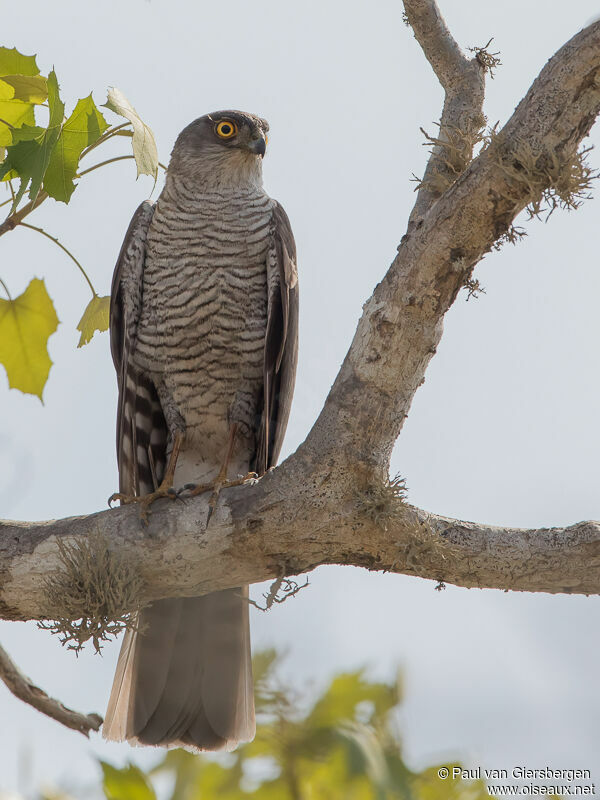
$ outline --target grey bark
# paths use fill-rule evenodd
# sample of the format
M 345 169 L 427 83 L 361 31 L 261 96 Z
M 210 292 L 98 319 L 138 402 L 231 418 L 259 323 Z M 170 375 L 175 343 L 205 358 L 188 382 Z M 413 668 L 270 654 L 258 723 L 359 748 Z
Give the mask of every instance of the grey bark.
M 3 648 L 0 646 L 0 678 L 14 695 L 43 713 L 70 728 L 88 736 L 90 731 L 98 731 L 102 723 L 102 717 L 96 714 L 85 715 L 65 707 L 61 702 L 50 697 L 22 673 Z

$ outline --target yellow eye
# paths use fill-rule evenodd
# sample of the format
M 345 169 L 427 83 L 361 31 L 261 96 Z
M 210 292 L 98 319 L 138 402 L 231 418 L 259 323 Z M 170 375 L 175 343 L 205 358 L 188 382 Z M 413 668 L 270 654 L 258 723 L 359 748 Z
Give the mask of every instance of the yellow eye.
M 226 139 L 233 137 L 238 131 L 237 125 L 233 122 L 228 120 L 223 120 L 217 124 L 216 128 L 216 132 L 219 137 Z

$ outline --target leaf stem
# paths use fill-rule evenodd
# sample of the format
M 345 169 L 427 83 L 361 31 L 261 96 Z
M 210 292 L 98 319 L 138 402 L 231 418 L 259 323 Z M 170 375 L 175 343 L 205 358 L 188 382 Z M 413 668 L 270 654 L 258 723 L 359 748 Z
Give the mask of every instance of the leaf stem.
M 12 303 L 12 297 L 6 285 L 2 279 L 0 277 L 0 284 L 3 288 L 8 297 L 8 298 Z
M 118 135 L 121 130 L 132 123 L 127 122 L 119 125 L 113 128 L 109 128 L 98 140 L 83 150 L 81 154 L 80 159 L 82 158 L 94 149 L 113 136 Z
M 93 296 L 96 297 L 97 293 L 89 277 L 81 264 L 69 250 L 61 243 L 59 239 L 53 236 L 41 228 L 20 221 L 20 225 L 38 232 L 59 246 L 75 263 L 88 284 Z
M 133 159 L 136 157 L 133 155 L 124 155 L 122 156 L 114 157 L 98 163 L 78 173 L 76 177 L 81 177 L 86 174 L 107 164 L 127 159 Z

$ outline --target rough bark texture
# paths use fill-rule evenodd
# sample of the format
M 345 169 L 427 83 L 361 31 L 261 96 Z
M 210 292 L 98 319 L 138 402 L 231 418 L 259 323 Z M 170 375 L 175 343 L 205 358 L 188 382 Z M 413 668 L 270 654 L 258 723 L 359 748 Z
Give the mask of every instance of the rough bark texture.
M 550 59 L 503 129 L 496 133 L 473 161 L 471 152 L 481 124 L 485 65 L 480 58 L 467 59 L 451 37 L 433 0 L 405 0 L 407 19 L 446 92 L 440 128 L 409 225 L 388 272 L 365 305 L 354 339 L 321 413 L 304 444 L 287 461 L 255 485 L 226 490 L 207 530 L 207 498 L 156 503 L 148 529 L 141 526 L 137 509 L 128 507 L 50 523 L 0 523 L 0 617 L 5 619 L 56 618 L 61 612 L 44 587 L 62 569 L 58 541 L 77 543 L 95 532 L 120 562 L 132 564 L 143 580 L 142 602 L 173 595 L 190 596 L 310 570 L 321 564 L 348 564 L 421 576 L 465 586 L 552 592 L 600 593 L 600 523 L 587 522 L 560 529 L 516 530 L 445 519 L 401 504 L 385 487 L 391 451 L 442 334 L 443 318 L 476 264 L 508 230 L 515 217 L 528 203 L 536 203 L 554 186 L 562 198 L 567 195 L 578 148 L 600 110 L 600 21 L 579 32 Z
M 469 587 L 489 587 L 529 591 L 598 593 L 600 585 L 600 523 L 588 522 L 565 528 L 533 530 L 507 529 L 439 517 L 407 506 L 370 506 L 370 494 L 340 494 L 335 472 L 321 472 L 319 481 L 294 479 L 315 474 L 295 456 L 256 485 L 227 490 L 207 530 L 205 525 L 208 509 L 206 498 L 196 498 L 184 504 L 158 500 L 147 528 L 140 525 L 138 509 L 129 507 L 54 522 L 34 524 L 3 523 L 0 534 L 3 571 L 1 617 L 16 620 L 54 618 L 61 609 L 45 589 L 46 581 L 62 567 L 56 540 L 77 541 L 78 537 L 97 536 L 135 569 L 144 579 L 142 603 L 168 596 L 195 596 L 217 590 L 309 571 L 320 564 L 350 564 L 376 570 L 409 574 Z

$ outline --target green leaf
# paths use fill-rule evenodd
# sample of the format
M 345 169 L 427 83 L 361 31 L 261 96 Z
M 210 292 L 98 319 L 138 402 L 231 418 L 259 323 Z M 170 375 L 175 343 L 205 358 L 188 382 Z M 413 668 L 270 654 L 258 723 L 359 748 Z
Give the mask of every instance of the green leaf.
M 9 49 L 5 47 L 0 47 L 0 76 L 9 75 L 19 75 L 34 76 L 39 74 L 35 56 L 26 56 L 22 54 L 15 48 Z
M 87 97 L 79 100 L 73 112 L 63 126 L 46 171 L 43 185 L 46 192 L 55 199 L 67 203 L 76 187 L 73 180 L 77 173 L 80 158 L 83 150 L 98 140 L 104 131 L 108 128 L 108 124 L 94 102 L 91 94 Z
M 15 198 L 11 211 L 15 209 L 28 188 L 30 200 L 34 201 L 39 193 L 53 150 L 59 137 L 64 113 L 64 106 L 59 96 L 59 88 L 55 72 L 53 70 L 48 77 L 48 102 L 50 113 L 48 127 L 38 136 L 27 141 L 19 141 L 15 144 L 7 148 L 7 156 L 0 166 L 0 179 L 4 178 L 10 171 L 15 171 L 21 180 L 20 186 Z
M 14 91 L 14 97 L 19 100 L 29 103 L 38 104 L 46 102 L 48 96 L 47 79 L 40 75 L 33 76 L 17 75 L 6 75 L 1 77 L 3 82 L 13 87 Z
M 45 129 L 38 126 L 23 125 L 22 127 L 12 131 L 13 145 L 21 141 L 26 142 L 34 139 L 41 140 L 44 134 Z M 22 148 L 17 151 L 13 151 L 12 161 L 16 164 L 23 164 L 23 169 L 27 169 L 27 159 L 35 154 L 36 150 L 33 146 L 32 148 Z M 20 172 L 13 168 L 6 171 L 4 175 L 0 177 L 0 181 L 6 181 L 20 177 Z M 2 171 L 2 165 L 0 165 L 0 175 Z
M 48 102 L 50 113 L 48 126 L 41 144 L 39 169 L 32 177 L 31 187 L 28 195 L 32 201 L 36 198 L 39 191 L 54 148 L 59 137 L 64 117 L 64 105 L 59 96 L 59 86 L 55 72 L 51 71 L 48 77 Z
M 133 128 L 133 134 L 132 145 L 137 167 L 137 175 L 144 174 L 151 175 L 156 181 L 158 170 L 158 153 L 154 136 L 151 129 L 146 125 L 121 91 L 114 87 L 109 90 L 105 107 L 130 121 Z
M 10 388 L 15 388 L 25 393 L 36 395 L 42 400 L 42 395 L 52 363 L 47 350 L 47 342 L 50 335 L 56 331 L 59 322 L 51 299 L 48 294 L 43 280 L 33 279 L 29 284 L 23 294 L 13 300 L 0 299 L 0 361 L 6 369 Z
M 10 50 L 4 47 L 0 47 L 0 75 L 3 79 L 0 84 L 0 146 L 6 146 L 11 144 L 11 130 L 25 124 L 33 125 L 35 121 L 33 108 L 36 103 L 45 102 L 47 95 L 46 79 L 39 75 L 39 70 L 35 61 L 35 56 L 25 56 L 21 54 L 14 48 Z
M 34 103 L 28 102 L 15 98 L 15 88 L 4 80 L 0 80 L 0 146 L 8 146 L 13 142 L 13 138 L 12 134 L 15 130 L 25 124 L 30 125 L 34 125 L 35 121 L 34 112 Z
M 119 769 L 105 762 L 100 762 L 103 772 L 103 789 L 107 800 L 156 800 L 156 795 L 151 785 L 144 774 L 137 766 L 130 764 L 123 768 Z
M 108 330 L 109 320 L 110 296 L 99 297 L 95 295 L 87 306 L 77 326 L 77 330 L 81 332 L 78 348 L 82 347 L 90 342 L 96 331 L 102 332 Z

